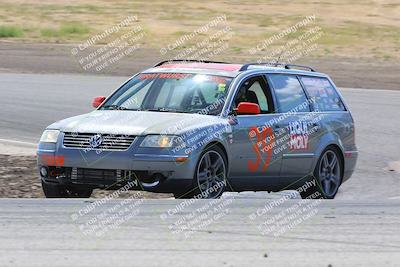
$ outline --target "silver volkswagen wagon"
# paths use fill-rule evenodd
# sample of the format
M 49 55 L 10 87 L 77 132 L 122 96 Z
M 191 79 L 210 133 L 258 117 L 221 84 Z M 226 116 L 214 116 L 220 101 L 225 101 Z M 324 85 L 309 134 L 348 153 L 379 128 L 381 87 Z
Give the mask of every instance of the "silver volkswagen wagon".
M 355 143 L 353 119 L 348 107 L 331 79 L 326 75 L 306 66 L 288 64 L 264 63 L 235 64 L 211 61 L 181 60 L 170 60 L 161 62 L 129 79 L 108 97 L 96 97 L 93 101 L 94 110 L 90 113 L 65 119 L 50 125 L 42 134 L 37 152 L 39 174 L 46 197 L 89 197 L 94 189 L 119 189 L 144 190 L 153 192 L 172 193 L 177 198 L 218 198 L 226 191 L 266 191 L 297 190 L 303 198 L 334 198 L 340 185 L 352 175 L 356 164 L 358 152 Z

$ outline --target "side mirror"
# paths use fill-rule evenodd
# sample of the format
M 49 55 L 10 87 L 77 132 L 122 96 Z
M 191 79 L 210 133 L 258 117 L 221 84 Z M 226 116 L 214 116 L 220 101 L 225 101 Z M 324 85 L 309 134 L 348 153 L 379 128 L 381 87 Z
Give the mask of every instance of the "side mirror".
M 248 102 L 240 102 L 237 109 L 237 113 L 238 115 L 243 114 L 260 114 L 260 109 L 259 105 L 254 103 Z
M 96 97 L 93 99 L 92 106 L 95 108 L 99 107 L 104 101 L 107 98 L 103 96 L 99 96 L 97 97 Z

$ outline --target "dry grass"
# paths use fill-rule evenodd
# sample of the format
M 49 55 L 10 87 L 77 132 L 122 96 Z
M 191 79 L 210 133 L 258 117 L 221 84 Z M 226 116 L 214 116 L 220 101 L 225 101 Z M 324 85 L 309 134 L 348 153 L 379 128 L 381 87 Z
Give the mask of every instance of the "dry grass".
M 146 35 L 141 41 L 146 47 L 158 48 L 164 47 L 184 34 L 192 31 L 219 14 L 226 14 L 229 25 L 236 34 L 230 41 L 230 53 L 244 57 L 248 56 L 248 49 L 255 46 L 258 42 L 296 23 L 307 15 L 315 14 L 318 18 L 314 24 L 322 28 L 324 34 L 318 41 L 318 49 L 312 54 L 316 56 L 333 55 L 355 57 L 365 57 L 397 60 L 400 56 L 400 29 L 399 24 L 400 4 L 397 0 L 355 1 L 332 0 L 312 1 L 203 1 L 127 1 L 117 0 L 107 1 L 71 0 L 45 1 L 27 0 L 0 0 L 0 26 L 13 26 L 22 28 L 23 35 L 16 36 L 12 40 L 19 41 L 77 43 L 118 23 L 128 16 L 137 15 L 141 26 L 145 29 Z M 205 37 L 199 36 L 185 45 L 189 45 Z M 287 41 L 296 36 L 292 35 L 282 41 Z M 72 23 L 76 26 L 64 28 Z

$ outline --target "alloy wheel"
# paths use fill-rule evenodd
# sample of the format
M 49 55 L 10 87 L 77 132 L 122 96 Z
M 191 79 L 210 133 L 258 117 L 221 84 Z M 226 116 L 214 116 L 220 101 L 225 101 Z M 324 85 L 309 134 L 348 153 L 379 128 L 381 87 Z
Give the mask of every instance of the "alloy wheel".
M 216 151 L 210 150 L 203 154 L 199 162 L 197 170 L 197 179 L 198 187 L 200 191 L 202 198 L 218 198 L 223 192 L 225 188 L 226 180 L 226 168 L 224 160 L 220 154 Z
M 340 184 L 341 176 L 341 168 L 339 160 L 335 152 L 331 150 L 327 150 L 323 155 L 320 162 L 319 171 L 319 179 L 321 187 L 324 192 L 325 196 L 329 198 L 333 197 L 336 193 Z

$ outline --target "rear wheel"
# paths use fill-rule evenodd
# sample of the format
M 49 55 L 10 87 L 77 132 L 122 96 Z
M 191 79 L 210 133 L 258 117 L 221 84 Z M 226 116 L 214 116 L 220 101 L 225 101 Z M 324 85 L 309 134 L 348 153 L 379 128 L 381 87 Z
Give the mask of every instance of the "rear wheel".
M 68 187 L 63 185 L 46 183 L 42 181 L 42 186 L 44 194 L 47 198 L 89 198 L 91 195 L 93 190 L 88 188 L 82 187 Z
M 316 165 L 311 181 L 314 186 L 305 190 L 300 192 L 301 198 L 320 198 L 333 199 L 337 193 L 342 181 L 342 173 L 343 164 L 338 149 L 334 147 L 328 147 L 322 154 Z

